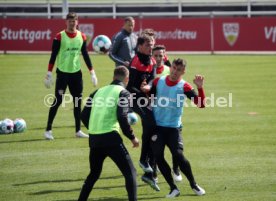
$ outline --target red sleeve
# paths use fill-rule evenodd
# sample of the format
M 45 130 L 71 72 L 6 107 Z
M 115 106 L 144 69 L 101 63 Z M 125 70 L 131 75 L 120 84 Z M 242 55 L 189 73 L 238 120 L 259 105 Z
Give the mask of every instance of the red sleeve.
M 205 106 L 205 95 L 204 90 L 203 88 L 199 88 L 198 91 L 198 95 L 193 95 L 192 99 L 195 105 L 196 105 L 200 108 L 204 108 Z M 193 87 L 188 83 L 186 81 L 183 87 L 184 88 L 184 92 L 188 92 L 193 90 Z M 192 93 L 195 94 L 195 92 Z
M 57 33 L 54 39 L 55 40 L 61 41 L 61 33 Z
M 48 71 L 52 72 L 53 68 L 54 68 L 54 64 L 49 63 L 48 66 Z
M 194 103 L 200 108 L 204 108 L 205 106 L 205 94 L 203 88 L 199 88 L 198 91 L 198 97 L 197 95 L 194 99 Z
M 153 82 L 153 86 L 156 87 L 158 82 L 160 78 L 161 77 L 156 77 L 158 78 L 155 78 Z
M 80 33 L 82 34 L 83 41 L 86 41 L 87 39 L 85 34 L 84 33 Z
M 187 82 L 185 82 L 184 85 L 184 92 L 188 92 L 192 90 L 193 89 L 192 85 Z

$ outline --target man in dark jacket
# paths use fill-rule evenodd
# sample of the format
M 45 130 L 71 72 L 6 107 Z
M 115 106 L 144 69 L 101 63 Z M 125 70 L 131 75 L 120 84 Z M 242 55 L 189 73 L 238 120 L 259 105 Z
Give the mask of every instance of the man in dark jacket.
M 137 41 L 137 37 L 133 32 L 135 26 L 135 22 L 134 18 L 130 17 L 126 17 L 124 20 L 124 24 L 122 30 L 113 36 L 112 41 L 112 45 L 110 50 L 109 53 L 110 58 L 115 62 L 116 67 L 120 65 L 125 65 L 123 66 L 129 67 L 130 62 L 132 58 L 133 58 L 135 54 L 135 50 Z

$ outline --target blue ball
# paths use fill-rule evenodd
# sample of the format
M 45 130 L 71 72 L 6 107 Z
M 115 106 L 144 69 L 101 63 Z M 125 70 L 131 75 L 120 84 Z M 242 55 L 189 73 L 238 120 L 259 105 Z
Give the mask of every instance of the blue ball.
M 128 114 L 128 121 L 130 125 L 135 125 L 138 121 L 138 116 L 133 112 L 129 113 Z
M 18 118 L 14 120 L 14 132 L 17 133 L 21 133 L 25 131 L 27 127 L 26 124 L 25 120 L 21 118 Z

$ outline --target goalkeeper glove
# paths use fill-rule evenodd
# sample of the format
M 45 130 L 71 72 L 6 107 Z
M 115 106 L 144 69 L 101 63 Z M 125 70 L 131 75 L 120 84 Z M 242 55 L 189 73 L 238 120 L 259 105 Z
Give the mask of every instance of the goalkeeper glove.
M 52 76 L 52 72 L 50 71 L 48 71 L 45 78 L 44 83 L 46 88 L 51 88 L 52 83 L 53 85 Z
M 97 86 L 98 81 L 96 75 L 95 71 L 93 69 L 90 71 L 91 75 L 91 80 L 94 86 Z

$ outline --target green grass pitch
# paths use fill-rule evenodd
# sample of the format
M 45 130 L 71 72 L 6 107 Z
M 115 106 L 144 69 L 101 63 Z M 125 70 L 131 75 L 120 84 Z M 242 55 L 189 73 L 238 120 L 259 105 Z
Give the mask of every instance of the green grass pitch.
M 195 55 L 170 55 L 171 60 L 178 57 L 185 58 L 188 62 L 185 79 L 192 84 L 192 79 L 195 74 L 203 74 L 205 78 L 205 93 L 209 98 L 213 94 L 215 100 L 222 96 L 229 102 L 229 93 L 232 93 L 232 107 L 209 107 L 202 109 L 191 107 L 185 108 L 183 120 L 184 126 L 183 133 L 185 148 L 185 154 L 191 163 L 196 180 L 208 193 L 202 197 L 195 197 L 185 178 L 178 186 L 181 192 L 181 196 L 173 200 L 206 201 L 271 201 L 276 200 L 276 113 L 275 105 L 276 95 L 276 56 L 263 56 Z M 49 201 L 76 200 L 79 194 L 81 186 L 89 171 L 88 154 L 89 149 L 87 139 L 75 139 L 74 134 L 74 125 L 72 103 L 60 108 L 56 117 L 53 130 L 55 141 L 44 141 L 43 134 L 47 119 L 48 109 L 44 104 L 44 97 L 48 94 L 52 94 L 54 89 L 45 89 L 43 82 L 47 67 L 49 55 L 0 55 L 0 96 L 0 119 L 9 118 L 13 119 L 20 117 L 26 120 L 28 128 L 24 134 L 0 135 L 0 200 L 7 201 Z M 123 177 L 112 161 L 107 159 L 101 176 L 90 196 L 89 201 L 123 201 L 127 200 Z M 142 170 L 138 167 L 139 149 L 133 149 L 130 142 L 123 137 L 126 145 L 137 168 L 138 194 L 138 200 L 149 201 L 164 201 L 169 188 L 163 177 L 159 175 L 160 192 L 155 192 L 141 181 Z M 91 55 L 99 81 L 99 87 L 107 84 L 111 81 L 114 65 L 106 55 Z M 88 71 L 84 65 L 83 69 L 84 87 L 83 97 L 87 97 L 95 89 L 92 85 Z M 141 140 L 141 126 L 140 122 L 134 128 L 136 134 Z M 171 155 L 166 151 L 166 156 L 171 165 Z M 87 131 L 83 126 L 83 131 Z

